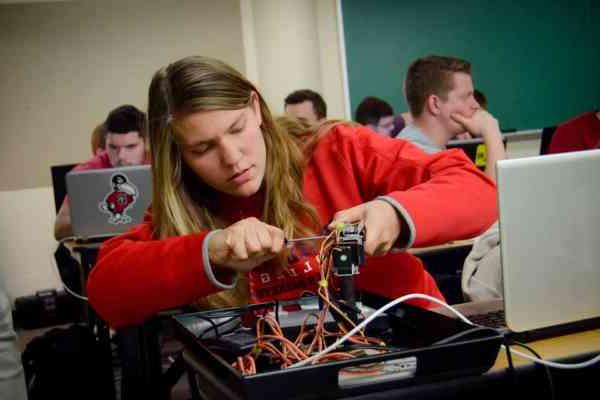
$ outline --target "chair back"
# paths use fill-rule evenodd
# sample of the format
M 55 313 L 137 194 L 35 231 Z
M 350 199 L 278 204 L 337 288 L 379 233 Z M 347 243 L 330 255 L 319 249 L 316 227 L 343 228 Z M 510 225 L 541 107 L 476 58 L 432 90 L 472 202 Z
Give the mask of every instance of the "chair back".
M 542 155 L 547 154 L 550 143 L 553 135 L 556 129 L 556 126 L 550 126 L 552 127 L 547 127 L 543 128 L 541 136 L 540 149 L 540 155 Z
M 66 195 L 66 182 L 65 178 L 67 173 L 72 169 L 78 164 L 66 164 L 62 165 L 56 165 L 50 167 L 51 173 L 54 196 L 55 210 L 57 214 Z

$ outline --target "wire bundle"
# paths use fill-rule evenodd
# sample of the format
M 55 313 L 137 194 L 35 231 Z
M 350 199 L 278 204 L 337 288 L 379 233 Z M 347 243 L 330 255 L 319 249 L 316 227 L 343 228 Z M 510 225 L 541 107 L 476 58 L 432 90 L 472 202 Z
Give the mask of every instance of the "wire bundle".
M 293 341 L 285 337 L 283 331 L 275 318 L 268 314 L 260 317 L 256 323 L 256 331 L 257 339 L 255 348 L 249 353 L 236 359 L 231 365 L 245 375 L 256 374 L 256 357 L 266 355 L 283 368 L 287 368 L 297 362 L 303 361 L 314 355 L 323 351 L 327 346 L 328 340 L 340 338 L 356 327 L 355 323 L 337 306 L 329 290 L 335 285 L 332 272 L 332 251 L 339 238 L 339 230 L 334 230 L 323 241 L 317 259 L 320 269 L 320 279 L 317 290 L 317 295 L 322 302 L 322 306 L 318 313 L 307 315 L 301 325 L 299 333 Z M 359 349 L 358 350 L 329 352 L 313 360 L 313 364 L 331 361 L 350 359 L 365 354 Z M 381 352 L 388 351 L 380 348 L 386 345 L 379 339 L 367 337 L 361 329 L 357 335 L 351 336 L 348 341 L 359 346 L 366 346 L 377 349 Z M 337 331 L 333 332 L 326 329 L 325 323 L 329 314 L 335 312 L 342 321 L 338 323 Z M 316 319 L 314 326 L 309 328 L 306 323 L 312 317 Z

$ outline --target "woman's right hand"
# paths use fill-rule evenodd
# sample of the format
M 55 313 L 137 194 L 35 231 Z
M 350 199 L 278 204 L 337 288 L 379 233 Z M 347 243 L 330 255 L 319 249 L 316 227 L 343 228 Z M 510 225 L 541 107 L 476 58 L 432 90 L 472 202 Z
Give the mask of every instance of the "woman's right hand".
M 267 224 L 255 218 L 251 217 L 239 221 L 224 229 L 216 231 L 211 237 L 208 246 L 208 254 L 210 262 L 213 267 L 226 267 L 239 272 L 247 272 L 279 254 L 284 249 L 284 234 L 281 229 Z

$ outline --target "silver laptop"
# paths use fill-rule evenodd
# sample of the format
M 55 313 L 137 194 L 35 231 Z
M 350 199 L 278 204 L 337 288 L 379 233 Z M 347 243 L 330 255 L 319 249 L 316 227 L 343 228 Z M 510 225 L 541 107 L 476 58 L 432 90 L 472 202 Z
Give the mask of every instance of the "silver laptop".
M 152 194 L 152 182 L 150 166 L 146 165 L 70 172 L 66 176 L 67 192 L 69 196 L 72 228 L 75 237 L 84 240 L 98 238 L 110 237 L 125 231 L 142 221 L 145 212 L 150 205 Z
M 499 161 L 497 166 L 500 242 L 503 283 L 503 301 L 475 302 L 462 304 L 458 308 L 469 316 L 504 307 L 504 325 L 512 332 L 521 333 L 569 324 L 574 327 L 582 321 L 599 323 L 600 313 L 600 150 L 586 151 Z

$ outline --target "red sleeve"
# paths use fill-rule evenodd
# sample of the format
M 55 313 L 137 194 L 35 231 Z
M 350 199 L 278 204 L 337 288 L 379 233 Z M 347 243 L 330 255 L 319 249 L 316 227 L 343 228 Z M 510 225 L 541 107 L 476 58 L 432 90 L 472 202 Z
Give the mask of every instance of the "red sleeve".
M 371 199 L 381 196 L 387 196 L 394 199 L 408 215 L 407 223 L 412 225 L 414 234 L 412 246 L 417 247 L 432 245 L 475 236 L 486 230 L 497 218 L 496 184 L 477 169 L 464 153 L 458 150 L 443 151 L 433 154 L 427 154 L 417 147 L 401 139 L 391 139 L 375 134 L 364 128 L 354 128 L 352 134 L 342 134 L 341 146 L 338 150 L 345 159 L 344 164 L 349 165 L 349 173 L 357 178 L 364 198 Z
M 205 273 L 202 254 L 203 242 L 207 232 L 158 240 L 152 239 L 152 224 L 147 222 L 133 228 L 129 231 L 104 243 L 100 249 L 97 262 L 89 276 L 87 284 L 87 291 L 90 303 L 94 309 L 110 326 L 115 327 L 137 324 L 162 310 L 190 303 L 197 299 L 220 290 L 211 283 Z
M 407 190 L 393 191 L 388 194 L 398 201 L 407 211 L 410 216 L 415 227 L 415 237 L 412 246 L 419 247 L 449 242 L 449 241 L 470 238 L 482 233 L 498 219 L 497 209 L 496 184 L 476 168 L 463 152 L 456 149 L 438 153 L 423 160 L 426 180 Z

